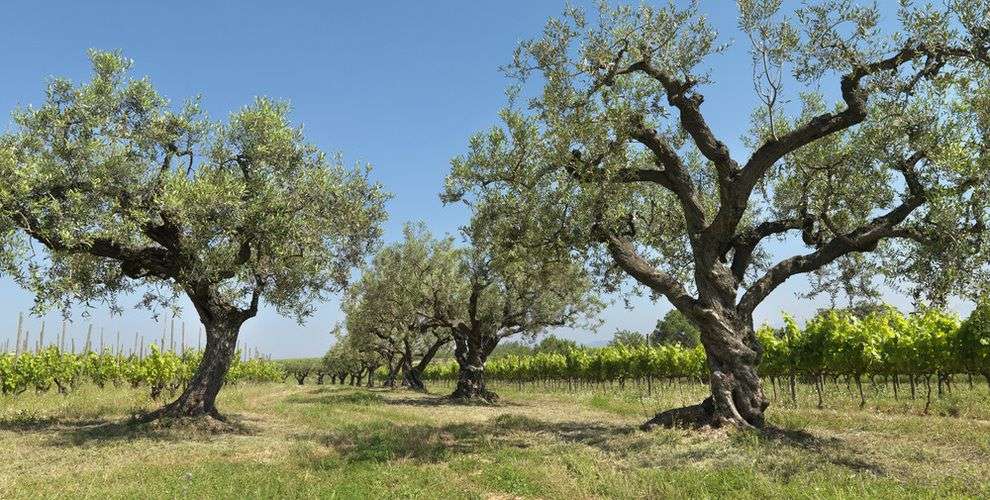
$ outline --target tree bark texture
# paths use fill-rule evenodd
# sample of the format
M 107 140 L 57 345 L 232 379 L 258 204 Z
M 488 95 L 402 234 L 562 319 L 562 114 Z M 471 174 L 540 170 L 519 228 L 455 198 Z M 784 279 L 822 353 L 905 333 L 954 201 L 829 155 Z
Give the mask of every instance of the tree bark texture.
M 216 407 L 216 398 L 224 382 L 224 378 L 234 357 L 239 328 L 244 321 L 239 318 L 217 318 L 212 321 L 204 322 L 207 342 L 202 359 L 192 379 L 177 399 L 164 407 L 147 415 L 144 420 L 151 420 L 164 417 L 201 417 L 208 416 L 221 421 L 225 420 Z
M 658 426 L 669 427 L 695 427 L 733 425 L 758 428 L 764 425 L 764 411 L 769 405 L 757 373 L 757 367 L 762 350 L 757 341 L 751 324 L 732 321 L 712 321 L 701 324 L 701 340 L 706 352 L 710 372 L 709 383 L 712 395 L 698 404 L 661 412 L 641 426 L 645 431 Z
M 498 339 L 485 336 L 476 331 L 472 332 L 468 329 L 462 329 L 454 332 L 455 348 L 455 358 L 458 364 L 458 378 L 456 387 L 450 397 L 454 399 L 471 400 L 492 403 L 498 401 L 498 395 L 486 388 L 484 372 L 487 358 L 498 343 Z

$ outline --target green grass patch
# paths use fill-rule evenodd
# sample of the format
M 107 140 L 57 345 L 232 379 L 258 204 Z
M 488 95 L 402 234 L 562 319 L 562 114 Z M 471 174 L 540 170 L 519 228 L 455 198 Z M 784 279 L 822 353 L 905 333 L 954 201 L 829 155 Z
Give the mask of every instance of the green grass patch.
M 501 388 L 502 401 L 497 405 L 460 405 L 434 395 L 334 386 L 293 384 L 235 385 L 224 389 L 219 407 L 230 416 L 235 432 L 216 433 L 180 422 L 173 425 L 131 425 L 126 419 L 134 411 L 159 405 L 140 390 L 83 388 L 69 396 L 28 394 L 0 400 L 0 487 L 1 497 L 222 498 L 709 498 L 990 497 L 990 427 L 981 395 L 959 390 L 933 403 L 927 417 L 908 402 L 882 400 L 860 411 L 854 399 L 846 408 L 833 403 L 823 408 L 771 406 L 767 432 L 659 430 L 647 433 L 636 428 L 647 414 L 694 398 L 698 387 L 667 388 L 648 397 L 631 389 L 609 388 L 570 393 Z

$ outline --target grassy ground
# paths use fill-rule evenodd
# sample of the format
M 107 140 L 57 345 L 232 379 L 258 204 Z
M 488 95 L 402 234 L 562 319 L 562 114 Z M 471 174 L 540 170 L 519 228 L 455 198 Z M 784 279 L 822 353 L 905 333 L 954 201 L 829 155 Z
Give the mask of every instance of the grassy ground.
M 711 497 L 990 497 L 990 398 L 982 385 L 936 402 L 929 416 L 920 415 L 920 402 L 897 402 L 878 394 L 863 411 L 843 387 L 833 387 L 825 409 L 816 409 L 806 387 L 800 399 L 813 403 L 790 408 L 779 400 L 768 415 L 775 429 L 767 433 L 663 430 L 646 433 L 635 428 L 653 410 L 695 400 L 703 389 L 692 384 L 665 389 L 651 399 L 619 388 L 571 393 L 499 387 L 504 403 L 494 407 L 451 405 L 434 396 L 330 386 L 272 384 L 225 388 L 221 405 L 241 430 L 219 434 L 187 425 L 123 425 L 126 415 L 154 406 L 141 390 L 84 388 L 65 397 L 52 394 L 0 398 L 0 497 L 215 497 L 238 498 L 307 497 L 333 498 L 434 497 L 482 498 Z

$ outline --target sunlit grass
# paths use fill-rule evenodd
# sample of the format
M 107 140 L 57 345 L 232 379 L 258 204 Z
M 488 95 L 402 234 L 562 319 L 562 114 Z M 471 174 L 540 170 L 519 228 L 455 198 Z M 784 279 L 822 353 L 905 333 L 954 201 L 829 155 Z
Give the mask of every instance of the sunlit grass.
M 552 498 L 732 497 L 739 498 L 917 497 L 990 496 L 990 421 L 985 386 L 962 388 L 933 403 L 930 416 L 921 415 L 923 401 L 896 401 L 882 394 L 860 411 L 857 398 L 844 393 L 844 386 L 832 387 L 824 409 L 815 409 L 816 397 L 802 386 L 797 407 L 779 401 L 769 410 L 770 432 L 659 430 L 645 434 L 635 427 L 656 410 L 697 400 L 705 393 L 700 383 L 660 388 L 648 397 L 632 388 L 609 387 L 573 392 L 495 384 L 504 401 L 496 406 L 456 406 L 436 396 L 397 391 L 330 386 L 275 384 L 227 387 L 219 404 L 236 424 L 236 431 L 219 434 L 189 426 L 126 425 L 129 414 L 158 405 L 141 390 L 84 388 L 67 396 L 48 394 L 0 398 L 0 497 L 174 497 L 271 498 L 275 497 Z

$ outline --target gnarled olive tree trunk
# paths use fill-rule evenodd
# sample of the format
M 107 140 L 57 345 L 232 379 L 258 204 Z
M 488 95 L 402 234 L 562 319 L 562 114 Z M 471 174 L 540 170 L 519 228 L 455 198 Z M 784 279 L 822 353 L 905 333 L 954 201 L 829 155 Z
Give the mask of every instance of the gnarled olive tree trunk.
M 388 372 L 385 378 L 382 383 L 382 387 L 391 388 L 396 388 L 396 381 L 399 372 L 401 368 L 401 360 L 394 362 L 391 360 L 389 360 Z
M 413 350 L 407 341 L 405 345 L 405 354 L 400 364 L 403 375 L 403 384 L 414 390 L 421 392 L 427 392 L 423 378 L 423 373 L 438 351 L 451 340 L 449 337 L 442 337 L 436 339 L 423 355 L 417 363 L 413 364 L 412 360 L 413 354 Z
M 225 376 L 233 360 L 239 329 L 244 320 L 239 317 L 230 317 L 216 316 L 211 320 L 203 322 L 206 333 L 206 345 L 201 362 L 189 383 L 177 399 L 160 409 L 147 415 L 143 420 L 151 420 L 163 417 L 199 417 L 208 416 L 221 421 L 225 419 L 216 409 L 216 398 L 224 382 Z
M 376 363 L 371 363 L 366 366 L 366 370 L 368 375 L 367 380 L 366 387 L 371 388 L 374 386 L 374 377 L 375 373 L 380 365 Z
M 413 366 L 410 365 L 403 368 L 403 385 L 414 391 L 422 392 L 426 392 L 425 384 L 422 377 L 422 373 Z
M 456 387 L 450 397 L 454 399 L 474 400 L 492 403 L 498 401 L 498 395 L 486 389 L 484 370 L 487 359 L 497 344 L 499 339 L 485 336 L 479 332 L 464 328 L 455 329 L 453 334 L 455 342 L 455 358 L 458 364 L 458 378 Z
M 402 385 L 416 391 L 422 392 L 426 392 L 425 384 L 422 379 L 421 373 L 417 370 L 411 359 L 412 355 L 411 351 L 409 349 L 402 357 L 399 364 L 402 376 Z
M 762 348 L 756 338 L 751 319 L 731 319 L 732 314 L 718 315 L 698 322 L 710 374 L 709 381 L 711 395 L 699 404 L 662 412 L 641 426 L 645 430 L 658 426 L 670 427 L 681 426 L 700 427 L 707 426 L 718 427 L 729 424 L 746 427 L 762 427 L 764 423 L 764 412 L 770 403 L 764 394 L 757 370 L 762 353 Z

